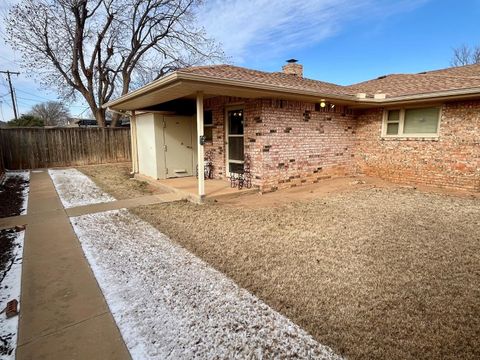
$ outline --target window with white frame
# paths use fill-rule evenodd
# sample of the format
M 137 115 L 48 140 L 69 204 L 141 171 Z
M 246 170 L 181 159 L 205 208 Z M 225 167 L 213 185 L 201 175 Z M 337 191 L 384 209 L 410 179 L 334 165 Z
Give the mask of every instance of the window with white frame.
M 440 117 L 440 107 L 425 107 L 421 108 L 393 109 L 385 111 L 384 119 L 383 136 L 388 137 L 434 137 L 438 136 L 439 123 Z

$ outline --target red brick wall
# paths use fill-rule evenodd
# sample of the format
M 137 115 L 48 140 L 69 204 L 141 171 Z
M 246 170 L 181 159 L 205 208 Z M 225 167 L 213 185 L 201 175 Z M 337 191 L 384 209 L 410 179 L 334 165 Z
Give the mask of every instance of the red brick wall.
M 276 100 L 248 99 L 219 97 L 206 100 L 204 109 L 213 111 L 213 141 L 205 147 L 206 151 L 213 151 L 215 177 L 220 178 L 225 177 L 225 153 L 224 149 L 225 135 L 224 119 L 226 106 L 243 103 L 245 124 L 245 153 L 250 156 L 253 184 L 263 191 L 268 191 L 316 182 L 323 177 L 354 175 L 354 132 L 355 121 L 352 113 L 344 114 L 341 107 L 328 111 L 317 112 L 313 103 Z
M 355 132 L 354 128 L 355 122 L 352 114 L 342 114 L 343 110 L 340 106 L 329 112 L 315 112 L 315 104 L 291 101 L 269 100 L 263 100 L 261 117 L 251 125 L 255 128 L 252 137 L 248 139 L 253 150 L 262 160 L 263 167 L 260 182 L 262 191 L 268 191 L 316 182 L 325 177 L 353 175 L 355 170 L 354 158 Z
M 371 176 L 379 177 L 394 182 L 412 184 L 420 184 L 457 189 L 480 191 L 480 101 L 447 103 L 443 105 L 440 126 L 440 135 L 437 140 L 425 139 L 385 139 L 381 137 L 382 109 L 367 110 L 359 114 L 357 122 L 357 140 L 356 159 L 359 172 Z
M 253 184 L 263 191 L 269 191 L 316 182 L 325 177 L 364 174 L 400 183 L 429 185 L 467 190 L 480 191 L 480 101 L 446 103 L 443 107 L 439 138 L 435 140 L 427 139 L 385 139 L 381 138 L 382 109 L 359 110 L 355 115 L 337 106 L 332 112 L 315 111 L 315 105 L 311 103 L 263 99 L 248 99 L 217 97 L 205 101 L 205 109 L 213 110 L 213 142 L 206 145 L 205 150 L 212 151 L 216 178 L 225 178 L 225 106 L 241 103 L 244 107 L 245 127 L 245 153 L 250 156 Z

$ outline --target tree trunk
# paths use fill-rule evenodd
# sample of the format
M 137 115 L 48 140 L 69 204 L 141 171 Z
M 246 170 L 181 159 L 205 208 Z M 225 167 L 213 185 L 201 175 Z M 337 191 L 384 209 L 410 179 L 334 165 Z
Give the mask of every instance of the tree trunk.
M 99 127 L 106 127 L 105 109 L 99 108 L 94 112 L 94 114 L 95 118 Z
M 111 127 L 115 127 L 118 126 L 118 123 L 120 119 L 120 114 L 116 113 L 113 113 L 112 116 L 111 123 Z

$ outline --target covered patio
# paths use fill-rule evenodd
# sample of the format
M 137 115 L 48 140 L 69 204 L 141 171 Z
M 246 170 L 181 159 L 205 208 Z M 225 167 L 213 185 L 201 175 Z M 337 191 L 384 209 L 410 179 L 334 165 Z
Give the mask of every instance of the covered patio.
M 264 179 L 263 147 L 268 145 L 264 139 L 253 140 L 267 125 L 262 123 L 262 115 L 266 106 L 284 107 L 288 101 L 306 114 L 313 110 L 304 110 L 304 104 L 313 109 L 315 104 L 324 106 L 333 102 L 339 105 L 354 104 L 354 97 L 342 94 L 331 84 L 321 83 L 307 89 L 302 78 L 294 75 L 268 75 L 264 82 L 256 81 L 259 72 L 252 74 L 246 69 L 235 68 L 236 73 L 228 66 L 220 66 L 215 69 L 222 74 L 214 76 L 209 73 L 209 67 L 196 67 L 194 72 L 184 69 L 168 75 L 105 105 L 112 112 L 125 112 L 131 116 L 132 166 L 135 176 L 147 176 L 157 181 L 160 185 L 169 187 L 174 191 L 184 191 L 200 202 L 205 198 L 228 194 L 238 193 L 239 189 L 229 187 L 232 174 L 241 178 L 248 161 L 249 179 L 252 188 L 269 191 L 276 189 L 275 184 Z M 213 176 L 205 176 L 209 154 L 213 154 L 212 166 L 215 170 Z M 174 158 L 181 158 L 184 164 L 172 163 Z M 287 175 L 293 179 L 299 176 Z M 268 135 L 275 132 L 269 129 Z M 278 83 L 279 76 L 282 82 Z

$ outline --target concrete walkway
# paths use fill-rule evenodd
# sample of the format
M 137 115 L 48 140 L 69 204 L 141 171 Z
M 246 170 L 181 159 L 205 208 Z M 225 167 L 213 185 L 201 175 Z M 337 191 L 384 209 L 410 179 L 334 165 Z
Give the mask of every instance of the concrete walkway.
M 69 217 L 79 216 L 94 213 L 107 211 L 112 210 L 116 210 L 124 208 L 131 208 L 141 206 L 182 200 L 183 198 L 180 194 L 174 193 L 164 193 L 166 194 L 144 196 L 142 197 L 128 199 L 124 199 L 110 202 L 100 203 L 82 206 L 75 207 L 66 209 L 66 212 Z
M 28 224 L 30 225 L 42 223 L 51 218 L 54 218 L 66 213 L 68 217 L 72 217 L 84 215 L 92 213 L 101 212 L 112 210 L 116 210 L 124 208 L 131 208 L 148 205 L 184 200 L 183 195 L 176 193 L 164 193 L 166 194 L 144 196 L 135 198 L 118 200 L 114 201 L 81 206 L 64 209 L 58 197 L 56 199 L 59 203 L 55 205 L 46 203 L 41 211 L 30 210 L 30 204 L 27 214 L 5 218 L 0 218 L 0 230 Z M 32 204 L 33 207 L 40 205 Z M 29 191 L 32 191 L 31 186 Z
M 19 323 L 19 334 L 16 358 L 20 360 L 27 359 L 127 359 L 131 358 L 95 278 L 85 257 L 79 242 L 71 226 L 67 212 L 64 210 L 48 172 L 31 172 L 28 215 L 0 220 L 0 227 L 27 224 L 25 237 L 22 276 L 21 307 Z M 126 202 L 115 204 L 124 206 Z M 84 208 L 79 213 L 89 210 Z

